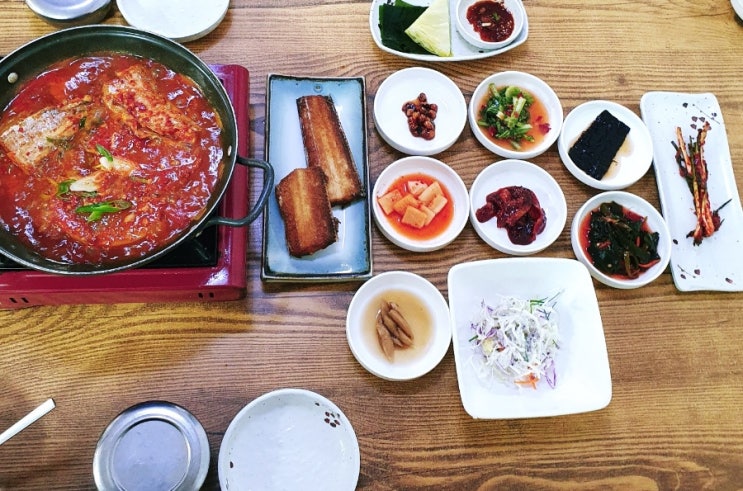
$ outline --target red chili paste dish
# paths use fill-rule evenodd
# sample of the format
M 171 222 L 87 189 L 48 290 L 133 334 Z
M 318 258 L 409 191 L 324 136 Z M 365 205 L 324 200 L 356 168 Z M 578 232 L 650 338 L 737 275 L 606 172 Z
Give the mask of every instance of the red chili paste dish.
M 512 35 L 515 26 L 513 14 L 508 9 L 502 1 L 483 0 L 475 3 L 468 8 L 466 16 L 468 21 L 479 35 L 481 40 L 488 42 L 499 42 L 504 41 Z
M 102 54 L 59 62 L 26 84 L 3 112 L 0 126 L 0 225 L 47 258 L 67 264 L 83 263 L 102 264 L 143 256 L 167 243 L 201 217 L 215 186 L 222 157 L 222 121 L 192 80 L 152 60 L 123 54 Z

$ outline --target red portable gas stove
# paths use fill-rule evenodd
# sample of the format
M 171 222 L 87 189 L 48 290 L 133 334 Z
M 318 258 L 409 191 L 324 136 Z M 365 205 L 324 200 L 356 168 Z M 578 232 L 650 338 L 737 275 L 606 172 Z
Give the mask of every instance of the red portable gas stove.
M 167 255 L 141 268 L 94 276 L 75 276 L 57 275 L 30 270 L 0 255 L 0 309 L 15 309 L 43 305 L 144 302 L 219 301 L 239 299 L 245 295 L 247 286 L 246 263 L 247 227 L 220 226 L 207 227 L 200 235 L 184 243 Z M 243 67 L 236 65 L 211 65 L 212 69 L 224 85 L 233 105 L 237 121 L 239 154 L 246 157 L 248 151 L 249 119 L 249 72 Z M 248 210 L 248 168 L 236 163 L 231 180 L 219 206 L 219 215 L 230 218 L 246 217 Z

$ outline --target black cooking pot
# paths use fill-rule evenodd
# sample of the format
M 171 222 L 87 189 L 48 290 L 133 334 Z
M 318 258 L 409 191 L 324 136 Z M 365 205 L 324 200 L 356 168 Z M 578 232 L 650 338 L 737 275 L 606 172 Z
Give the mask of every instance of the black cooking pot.
M 201 217 L 175 239 L 144 256 L 102 265 L 92 264 L 69 264 L 56 262 L 44 257 L 23 243 L 12 233 L 0 227 L 0 253 L 27 267 L 45 272 L 74 275 L 88 275 L 108 273 L 141 266 L 166 254 L 183 242 L 206 227 L 214 225 L 245 226 L 252 222 L 262 211 L 273 187 L 274 173 L 269 163 L 259 160 L 247 159 L 237 155 L 238 137 L 235 113 L 224 87 L 208 66 L 184 46 L 166 38 L 133 28 L 121 26 L 97 25 L 64 29 L 37 39 L 21 47 L 0 60 L 0 109 L 5 108 L 25 82 L 35 77 L 51 65 L 61 60 L 104 52 L 119 52 L 149 58 L 191 78 L 200 88 L 223 122 L 223 134 L 224 156 L 216 185 Z M 258 199 L 247 216 L 241 219 L 232 219 L 212 216 L 229 184 L 236 162 L 263 170 L 263 188 Z

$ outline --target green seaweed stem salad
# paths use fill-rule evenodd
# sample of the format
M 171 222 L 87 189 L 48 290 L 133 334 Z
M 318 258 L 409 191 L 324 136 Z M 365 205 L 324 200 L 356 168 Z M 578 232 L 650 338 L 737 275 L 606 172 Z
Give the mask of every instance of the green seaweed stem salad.
M 534 98 L 531 94 L 516 86 L 508 86 L 499 88 L 492 82 L 489 86 L 489 96 L 486 102 L 480 108 L 477 124 L 486 129 L 491 138 L 501 139 L 509 142 L 514 149 L 521 150 L 522 141 L 534 141 L 533 136 L 527 134 L 532 128 L 529 108 L 534 102 Z
M 647 224 L 647 219 L 632 212 L 613 201 L 602 204 L 588 215 L 585 234 L 588 242 L 584 248 L 596 268 L 607 275 L 631 279 L 636 278 L 661 260 L 658 251 L 659 234 L 650 230 Z

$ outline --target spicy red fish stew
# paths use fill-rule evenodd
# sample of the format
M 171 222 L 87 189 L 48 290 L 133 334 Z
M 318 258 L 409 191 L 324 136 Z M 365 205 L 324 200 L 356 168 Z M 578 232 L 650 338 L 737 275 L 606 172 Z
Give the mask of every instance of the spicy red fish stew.
M 142 257 L 173 240 L 203 214 L 218 179 L 222 157 L 222 123 L 218 115 L 192 80 L 154 61 L 124 54 L 104 54 L 59 62 L 26 84 L 4 110 L 0 121 L 0 225 L 46 258 L 64 263 L 102 264 Z

